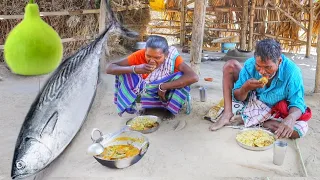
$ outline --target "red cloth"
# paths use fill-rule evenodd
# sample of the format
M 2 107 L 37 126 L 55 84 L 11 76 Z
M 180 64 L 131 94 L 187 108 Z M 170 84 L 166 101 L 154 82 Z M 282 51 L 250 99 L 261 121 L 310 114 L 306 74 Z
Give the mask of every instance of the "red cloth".
M 284 118 L 288 116 L 289 112 L 288 105 L 290 104 L 285 100 L 283 100 L 279 102 L 274 106 L 272 107 L 271 114 L 276 114 L 275 117 L 276 118 Z M 300 118 L 298 120 L 304 121 L 308 121 L 312 117 L 312 113 L 310 108 L 308 106 L 304 114 L 302 114 Z

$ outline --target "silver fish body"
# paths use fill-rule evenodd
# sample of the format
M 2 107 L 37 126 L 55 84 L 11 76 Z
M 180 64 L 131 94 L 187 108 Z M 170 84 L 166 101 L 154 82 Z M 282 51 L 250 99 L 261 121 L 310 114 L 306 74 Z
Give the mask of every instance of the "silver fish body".
M 83 48 L 73 55 L 65 60 L 50 77 L 33 103 L 26 117 L 17 140 L 12 165 L 11 176 L 14 180 L 33 176 L 45 168 L 55 159 L 59 156 L 72 140 L 80 129 L 85 120 L 94 99 L 97 87 L 99 75 L 99 66 L 100 56 L 109 32 L 119 28 L 123 35 L 130 37 L 134 37 L 138 35 L 123 28 L 114 17 L 110 7 L 107 7 L 109 13 L 110 21 L 105 31 L 90 44 Z

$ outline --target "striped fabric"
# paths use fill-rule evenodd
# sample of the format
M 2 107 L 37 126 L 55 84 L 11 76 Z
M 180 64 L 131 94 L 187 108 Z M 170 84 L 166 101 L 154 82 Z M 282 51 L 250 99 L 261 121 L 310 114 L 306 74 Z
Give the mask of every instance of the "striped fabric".
M 125 112 L 132 114 L 136 112 L 136 105 L 135 101 L 138 95 L 141 91 L 143 89 L 144 83 L 143 79 L 138 75 L 133 73 L 129 74 L 126 74 L 115 76 L 115 87 L 114 102 L 117 106 L 117 111 L 120 116 Z
M 271 108 L 270 108 L 261 101 L 257 99 L 255 93 L 251 93 L 249 99 L 248 103 L 245 106 L 242 111 L 242 118 L 244 122 L 245 127 L 249 127 L 261 124 L 275 116 L 271 114 Z M 294 130 L 297 131 L 300 137 L 304 137 L 306 134 L 308 130 L 308 123 L 305 121 L 296 121 L 294 126 Z M 280 122 L 283 120 L 279 117 L 276 121 Z
M 183 88 L 171 90 L 167 92 L 166 96 L 167 102 L 163 102 L 159 99 L 158 92 L 158 84 L 166 82 L 173 81 L 181 77 L 183 73 L 180 72 L 173 74 L 162 79 L 155 81 L 151 83 L 147 84 L 144 92 L 141 97 L 141 100 L 142 108 L 164 108 L 168 109 L 171 113 L 176 114 L 178 114 L 183 105 L 187 99 L 189 95 L 190 91 L 190 87 L 188 86 Z
M 165 108 L 174 114 L 178 114 L 184 103 L 187 101 L 190 94 L 190 86 L 186 87 L 172 90 L 168 91 L 166 96 L 168 101 L 166 102 L 161 102 L 157 93 L 158 91 L 158 85 L 161 83 L 172 81 L 177 79 L 183 75 L 179 72 L 168 76 L 162 79 L 155 81 L 151 83 L 146 83 L 140 75 L 134 74 L 125 74 L 116 76 L 115 91 L 114 103 L 117 105 L 117 111 L 120 116 L 125 112 L 132 114 L 136 112 L 136 103 L 135 101 L 138 95 L 141 95 L 141 100 L 142 108 Z

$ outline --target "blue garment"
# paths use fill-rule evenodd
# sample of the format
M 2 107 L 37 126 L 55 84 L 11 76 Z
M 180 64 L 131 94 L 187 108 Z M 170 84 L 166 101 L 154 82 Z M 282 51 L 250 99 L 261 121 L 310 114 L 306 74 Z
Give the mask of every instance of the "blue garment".
M 304 114 L 306 107 L 304 100 L 304 89 L 302 76 L 300 68 L 292 61 L 282 54 L 282 61 L 279 66 L 279 68 L 269 87 L 260 88 L 256 89 L 256 94 L 258 99 L 263 102 L 270 107 L 274 106 L 277 103 L 282 100 L 288 100 L 289 104 L 288 108 L 292 107 L 296 107 L 300 109 Z M 237 89 L 241 88 L 244 83 L 251 78 L 260 79 L 261 77 L 255 67 L 256 62 L 254 57 L 247 59 L 244 65 L 239 74 L 239 80 L 235 83 L 233 91 Z

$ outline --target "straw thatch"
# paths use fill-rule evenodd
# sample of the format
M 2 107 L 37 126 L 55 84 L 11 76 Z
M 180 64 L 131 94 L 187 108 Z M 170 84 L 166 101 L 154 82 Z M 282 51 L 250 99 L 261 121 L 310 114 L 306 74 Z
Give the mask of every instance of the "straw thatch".
M 85 14 L 87 15 L 65 16 L 57 16 L 43 17 L 44 20 L 56 30 L 62 39 L 65 38 L 78 37 L 76 38 L 93 37 L 98 33 L 99 25 L 99 14 Z M 39 6 L 41 12 L 50 12 L 68 10 L 99 9 L 100 1 L 98 0 L 81 1 L 77 0 L 58 0 L 52 1 L 40 0 L 36 0 L 36 2 Z M 146 28 L 145 24 L 149 23 L 149 9 L 144 9 L 138 8 L 136 9 L 117 12 L 117 15 L 123 23 L 141 34 L 145 34 Z M 8 1 L 4 0 L 0 0 L 0 15 L 19 15 L 24 13 L 24 8 L 28 1 L 26 0 L 22 1 L 16 0 Z M 128 45 L 132 47 L 134 43 L 123 40 L 116 35 L 113 35 L 108 42 L 109 48 L 111 54 L 121 54 L 126 53 L 125 48 L 122 46 Z M 18 24 L 21 20 L 13 20 L 0 20 L 0 44 L 4 44 L 5 39 L 12 28 Z M 76 50 L 88 43 L 91 40 L 85 40 L 81 41 L 64 43 L 64 56 L 67 56 L 71 54 Z M 113 0 L 111 4 L 113 8 L 131 6 L 139 5 L 141 3 L 145 3 L 145 0 L 129 0 L 124 2 L 123 0 Z M 0 50 L 0 61 L 3 61 L 3 52 Z M 132 24 L 140 26 L 131 27 Z

